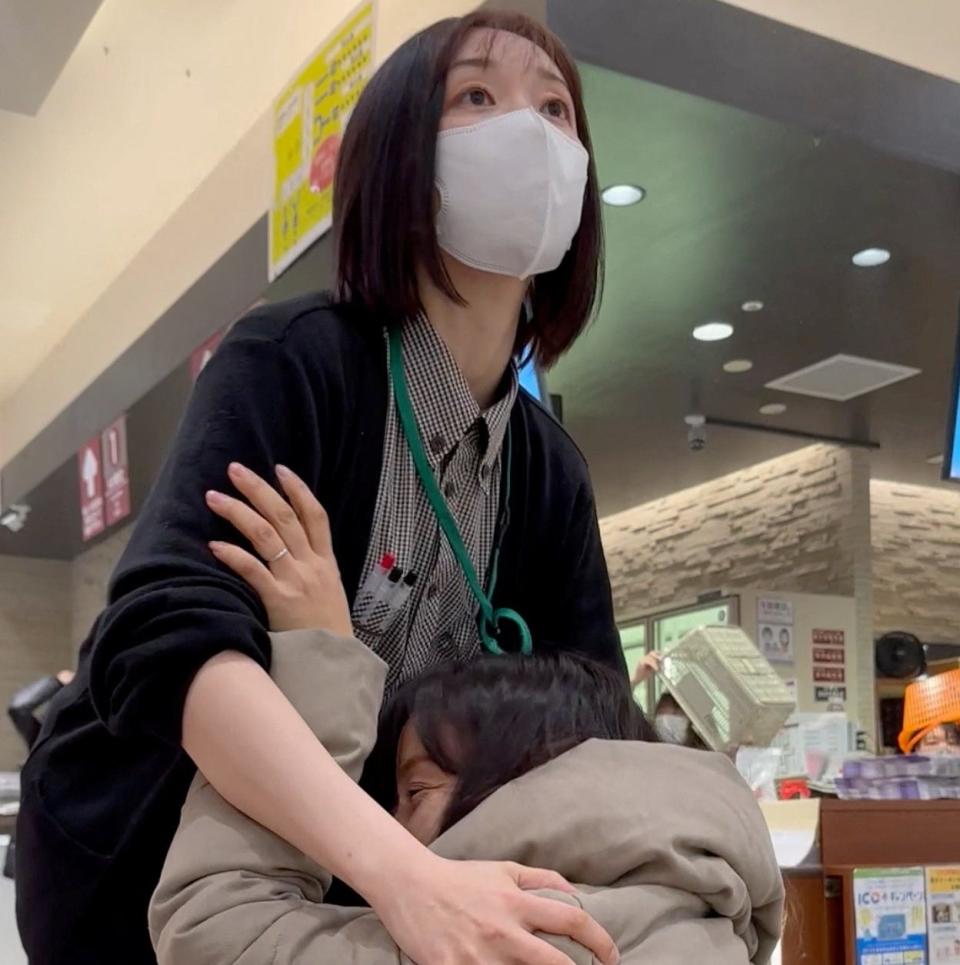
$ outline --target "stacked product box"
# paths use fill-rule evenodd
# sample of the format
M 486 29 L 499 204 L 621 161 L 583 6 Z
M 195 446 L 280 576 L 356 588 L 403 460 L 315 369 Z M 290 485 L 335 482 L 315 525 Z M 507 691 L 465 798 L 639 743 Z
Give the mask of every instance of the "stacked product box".
M 851 800 L 919 800 L 960 799 L 960 757 L 928 757 L 911 755 L 854 759 L 844 762 L 841 776 L 835 781 L 839 798 Z

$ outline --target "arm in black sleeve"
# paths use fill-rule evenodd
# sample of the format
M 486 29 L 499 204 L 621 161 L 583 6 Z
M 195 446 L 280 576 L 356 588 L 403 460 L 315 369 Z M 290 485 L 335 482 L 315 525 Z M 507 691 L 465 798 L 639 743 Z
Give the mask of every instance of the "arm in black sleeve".
M 62 685 L 56 676 L 49 676 L 25 686 L 15 693 L 8 707 L 8 714 L 17 730 L 26 742 L 28 748 L 32 747 L 41 730 L 41 722 L 35 715 L 35 711 L 46 704 L 62 689 Z
M 575 650 L 626 675 L 626 664 L 615 620 L 611 589 L 605 557 L 601 541 L 595 501 L 588 476 L 582 482 L 577 491 L 560 557 L 564 561 L 559 580 L 561 591 L 556 595 L 557 611 L 556 635 L 558 639 L 565 639 L 567 649 Z
M 179 746 L 185 697 L 195 674 L 211 657 L 226 649 L 242 652 L 269 670 L 270 652 L 265 613 L 253 590 L 216 561 L 207 547 L 210 540 L 238 541 L 238 534 L 206 507 L 205 492 L 211 489 L 232 492 L 226 471 L 232 461 L 240 462 L 272 482 L 278 462 L 287 465 L 314 486 L 319 474 L 318 396 L 322 390 L 280 339 L 261 336 L 241 322 L 225 341 L 200 376 L 169 457 L 141 513 L 130 542 L 113 577 L 107 609 L 98 621 L 90 653 L 90 692 L 98 715 L 115 735 L 151 734 Z

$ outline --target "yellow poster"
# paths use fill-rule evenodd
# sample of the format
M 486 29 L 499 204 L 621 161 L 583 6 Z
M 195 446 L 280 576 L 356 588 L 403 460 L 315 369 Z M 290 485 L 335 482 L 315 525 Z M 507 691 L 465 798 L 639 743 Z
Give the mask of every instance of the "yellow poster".
M 960 866 L 933 866 L 927 868 L 927 893 L 929 960 L 932 965 L 957 965 L 960 961 Z
M 269 221 L 269 277 L 272 281 L 330 227 L 332 220 L 332 189 L 336 158 L 347 121 L 374 67 L 374 0 L 367 0 L 358 6 L 323 44 L 274 103 L 274 189 Z

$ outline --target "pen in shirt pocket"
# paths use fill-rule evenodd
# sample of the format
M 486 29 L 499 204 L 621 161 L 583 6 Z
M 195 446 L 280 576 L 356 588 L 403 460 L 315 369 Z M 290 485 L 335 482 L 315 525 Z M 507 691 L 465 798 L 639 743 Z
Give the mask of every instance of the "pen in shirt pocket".
M 398 588 L 402 575 L 402 570 L 395 565 L 387 577 L 376 591 L 364 612 L 358 616 L 358 623 L 373 632 L 382 632 L 382 624 L 389 611 L 389 601 Z
M 358 591 L 354 607 L 355 619 L 360 623 L 368 615 L 374 601 L 380 592 L 388 582 L 390 576 L 395 567 L 396 558 L 394 554 L 389 552 L 384 554 L 378 563 L 371 571 Z
M 383 623 L 383 632 L 388 631 L 405 607 L 414 589 L 417 579 L 417 574 L 412 571 L 408 571 L 387 601 L 388 605 L 388 610 Z

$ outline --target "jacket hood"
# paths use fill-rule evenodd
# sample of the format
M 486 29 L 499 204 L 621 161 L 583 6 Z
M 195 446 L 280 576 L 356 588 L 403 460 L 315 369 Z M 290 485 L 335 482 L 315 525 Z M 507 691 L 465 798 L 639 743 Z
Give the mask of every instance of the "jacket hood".
M 753 958 L 773 947 L 779 937 L 784 889 L 763 816 L 750 790 L 728 759 L 720 755 L 666 744 L 590 740 L 503 787 L 435 842 L 432 848 L 445 857 L 466 859 L 481 852 L 489 860 L 503 860 L 556 870 L 574 884 L 597 889 L 645 887 L 674 908 L 674 913 L 727 918 Z

